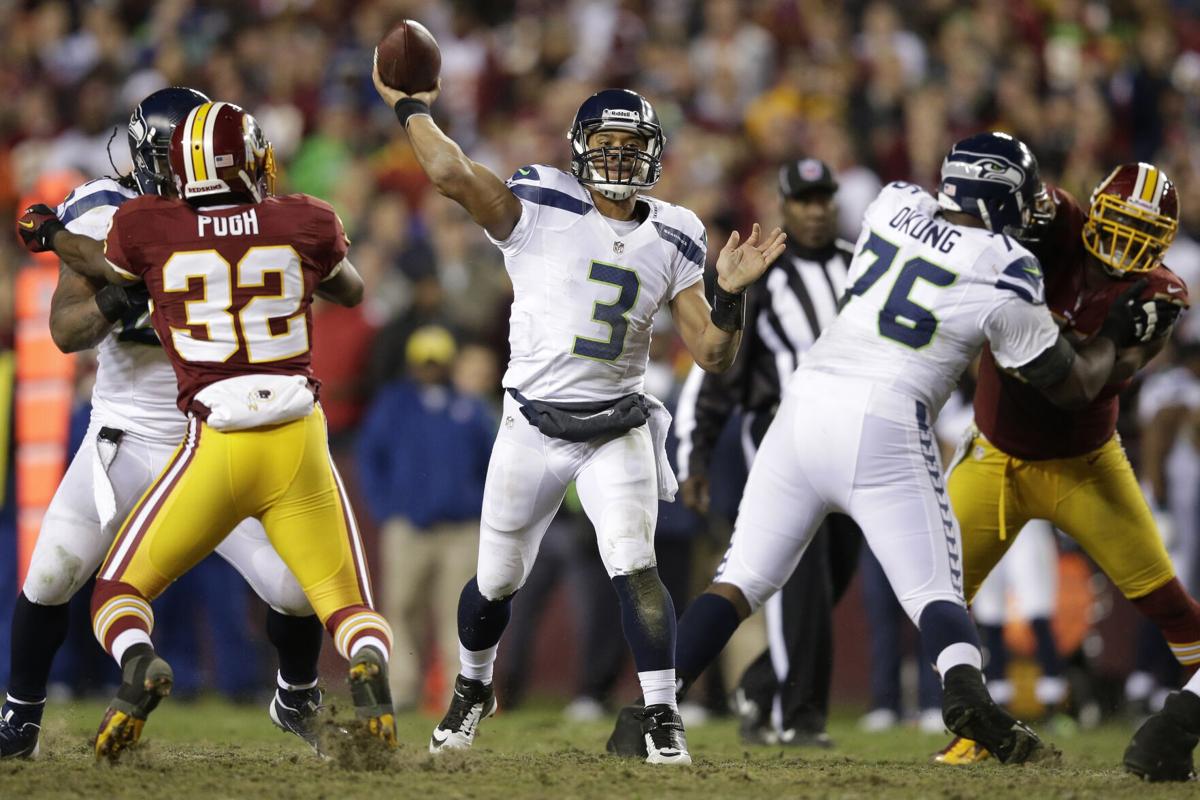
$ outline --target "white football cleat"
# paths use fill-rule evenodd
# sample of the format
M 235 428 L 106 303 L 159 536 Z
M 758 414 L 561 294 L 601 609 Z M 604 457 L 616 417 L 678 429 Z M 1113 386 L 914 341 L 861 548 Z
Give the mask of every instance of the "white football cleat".
M 472 745 L 480 720 L 495 715 L 498 706 L 491 684 L 484 684 L 480 681 L 465 678 L 460 674 L 455 680 L 454 693 L 449 709 L 441 722 L 432 733 L 429 745 L 430 752 L 435 754 L 446 750 L 469 749 Z

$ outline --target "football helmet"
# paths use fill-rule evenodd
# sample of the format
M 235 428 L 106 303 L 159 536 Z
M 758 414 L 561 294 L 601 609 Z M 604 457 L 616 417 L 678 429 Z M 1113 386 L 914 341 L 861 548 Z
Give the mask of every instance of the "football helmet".
M 1036 158 L 1024 143 L 1005 133 L 989 132 L 968 137 L 956 143 L 944 159 L 941 169 L 941 184 L 938 196 L 939 205 L 945 210 L 961 212 L 980 218 L 990 232 L 1016 235 L 1032 221 L 1038 191 L 1042 188 Z
M 127 137 L 133 164 L 133 177 L 142 194 L 162 194 L 164 188 L 170 186 L 171 175 L 168 159 L 168 151 L 172 132 L 176 126 L 194 108 L 210 100 L 203 93 L 184 87 L 167 87 L 145 97 L 132 112 L 128 126 Z
M 1117 275 L 1148 272 L 1160 265 L 1177 232 L 1179 216 L 1179 200 L 1174 184 L 1163 171 L 1147 162 L 1120 165 L 1100 183 L 1092 193 L 1088 218 L 1082 229 L 1082 237 L 1085 248 L 1102 263 L 1109 272 Z
M 614 200 L 625 200 L 639 190 L 654 187 L 661 175 L 661 157 L 666 141 L 656 113 L 647 99 L 635 92 L 623 89 L 606 89 L 590 96 L 580 107 L 567 134 L 572 150 L 572 174 L 583 184 L 594 187 L 603 195 Z M 602 146 L 589 148 L 588 139 L 594 133 L 607 130 L 635 132 L 645 140 L 645 148 Z
M 238 106 L 224 102 L 209 102 L 192 109 L 172 134 L 169 152 L 169 161 L 179 196 L 188 201 L 212 196 L 231 195 L 249 202 L 258 202 L 274 192 L 275 166 L 273 150 L 254 117 Z

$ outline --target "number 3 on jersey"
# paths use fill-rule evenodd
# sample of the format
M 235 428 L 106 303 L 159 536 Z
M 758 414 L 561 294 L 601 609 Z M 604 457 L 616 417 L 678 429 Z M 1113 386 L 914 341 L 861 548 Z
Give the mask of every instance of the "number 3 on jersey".
M 203 297 L 185 303 L 187 326 L 205 328 L 208 339 L 197 339 L 188 328 L 171 328 L 174 350 L 186 361 L 226 361 L 238 351 L 244 340 L 248 362 L 260 363 L 284 360 L 305 353 L 309 348 L 306 321 L 300 311 L 304 287 L 300 258 L 293 247 L 285 246 L 250 247 L 234 268 L 215 250 L 174 253 L 162 267 L 164 290 L 168 292 L 189 291 L 191 278 L 199 278 L 203 286 Z M 279 274 L 279 291 L 273 294 L 254 294 L 234 317 L 232 312 L 234 287 L 245 289 L 264 288 L 270 273 Z M 286 319 L 286 329 L 277 335 L 271 331 L 271 319 Z
M 609 326 L 611 334 L 607 340 L 593 339 L 576 335 L 572 351 L 574 355 L 599 360 L 614 361 L 622 354 L 628 326 L 628 316 L 636 301 L 640 291 L 640 280 L 633 270 L 597 261 L 591 261 L 588 280 L 618 287 L 620 291 L 616 299 L 608 303 L 596 301 L 591 319 Z
M 921 257 L 914 257 L 904 263 L 892 289 L 878 315 L 879 333 L 885 337 L 915 349 L 923 348 L 931 342 L 936 332 L 938 320 L 931 310 L 913 301 L 910 296 L 918 278 L 941 288 L 955 283 L 957 275 Z M 896 257 L 899 248 L 872 231 L 862 251 L 874 254 L 877 258 L 848 291 L 851 296 L 862 296 L 888 271 Z

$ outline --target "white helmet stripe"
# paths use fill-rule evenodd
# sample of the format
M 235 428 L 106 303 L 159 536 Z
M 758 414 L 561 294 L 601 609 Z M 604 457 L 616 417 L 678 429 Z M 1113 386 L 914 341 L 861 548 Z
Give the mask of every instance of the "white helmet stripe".
M 215 162 L 215 144 L 213 140 L 213 130 L 220 112 L 227 103 L 223 102 L 214 102 L 205 121 L 203 147 L 206 171 L 210 180 L 217 180 L 217 172 Z
M 200 107 L 198 106 L 190 111 L 183 122 L 182 151 L 183 155 L 182 160 L 185 166 L 186 180 L 187 183 L 192 183 L 196 181 L 192 160 L 190 156 L 192 149 L 192 140 L 191 133 L 196 115 Z

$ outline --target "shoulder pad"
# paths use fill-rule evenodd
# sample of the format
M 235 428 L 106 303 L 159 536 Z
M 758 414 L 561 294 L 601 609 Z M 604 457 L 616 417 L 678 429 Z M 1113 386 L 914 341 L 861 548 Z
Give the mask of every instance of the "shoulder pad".
M 106 206 L 119 207 L 128 201 L 140 197 L 136 191 L 122 186 L 111 178 L 102 178 L 87 182 L 77 187 L 66 197 L 56 210 L 56 214 L 64 224 L 68 224 L 89 211 Z

